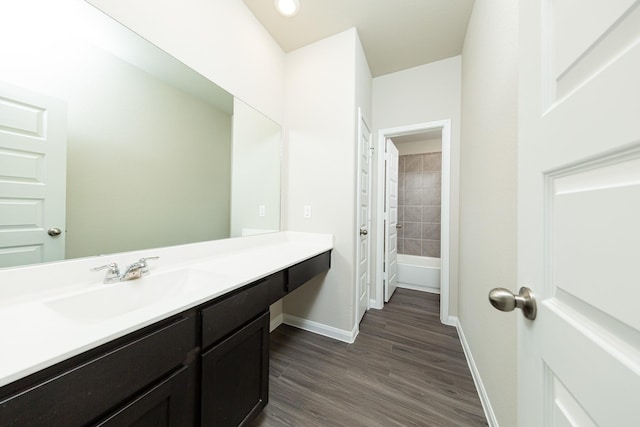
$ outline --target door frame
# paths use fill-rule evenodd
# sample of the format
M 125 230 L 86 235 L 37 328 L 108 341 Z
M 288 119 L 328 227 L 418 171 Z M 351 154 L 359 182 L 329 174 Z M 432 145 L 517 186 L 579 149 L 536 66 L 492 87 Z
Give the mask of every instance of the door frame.
M 384 205 L 385 183 L 385 139 L 405 135 L 441 129 L 442 133 L 442 170 L 441 199 L 441 278 L 440 319 L 443 324 L 454 325 L 454 319 L 450 318 L 449 312 L 450 244 L 450 200 L 451 178 L 451 119 L 446 120 L 436 121 L 382 129 L 378 130 L 377 147 L 376 196 L 376 219 L 375 223 L 376 235 L 376 253 L 373 258 L 376 274 L 376 288 L 370 304 L 372 308 L 382 309 L 384 305 L 384 274 L 383 269 L 384 249 Z

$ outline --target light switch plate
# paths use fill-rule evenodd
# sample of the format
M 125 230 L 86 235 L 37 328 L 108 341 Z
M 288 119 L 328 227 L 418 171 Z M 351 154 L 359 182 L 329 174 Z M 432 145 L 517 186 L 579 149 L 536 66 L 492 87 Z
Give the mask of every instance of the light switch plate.
M 309 219 L 312 217 L 311 210 L 311 205 L 304 205 L 304 212 L 303 216 L 305 219 Z
M 266 213 L 266 210 L 265 205 L 259 205 L 259 216 L 261 217 L 265 217 Z

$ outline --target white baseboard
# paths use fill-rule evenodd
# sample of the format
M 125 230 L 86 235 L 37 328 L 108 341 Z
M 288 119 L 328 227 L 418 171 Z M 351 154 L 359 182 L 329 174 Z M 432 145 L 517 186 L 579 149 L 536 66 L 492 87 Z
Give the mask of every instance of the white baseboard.
M 498 423 L 490 401 L 476 365 L 474 359 L 460 323 L 458 317 L 449 316 L 449 320 L 453 323 L 451 324 L 456 327 L 463 350 L 477 390 L 479 395 L 480 399 L 489 427 L 498 427 Z
M 458 327 L 458 321 L 457 317 L 453 316 L 449 316 L 445 319 L 440 319 L 442 324 L 448 325 L 449 326 Z
M 271 332 L 274 330 L 283 323 L 283 314 L 281 313 L 271 319 L 270 320 L 270 327 L 269 332 Z
M 401 288 L 413 290 L 426 292 L 436 294 L 440 294 L 440 288 L 416 285 L 406 283 L 398 282 L 397 285 L 398 288 Z
M 288 314 L 284 314 L 282 323 L 325 336 L 348 343 L 353 343 L 359 331 L 357 324 L 352 331 L 342 330 L 334 327 L 289 315 Z

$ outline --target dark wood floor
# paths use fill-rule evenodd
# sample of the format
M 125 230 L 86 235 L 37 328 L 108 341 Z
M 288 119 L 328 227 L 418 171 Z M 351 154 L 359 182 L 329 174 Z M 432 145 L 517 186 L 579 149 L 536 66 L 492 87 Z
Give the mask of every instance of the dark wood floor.
M 288 326 L 283 324 L 271 333 L 270 402 L 254 423 L 252 427 L 318 426 L 487 426 L 486 420 L 455 328 L 442 325 L 439 320 L 439 296 L 411 290 L 398 289 L 383 310 L 370 310 L 364 317 L 360 327 L 360 332 L 354 344 L 348 344 Z

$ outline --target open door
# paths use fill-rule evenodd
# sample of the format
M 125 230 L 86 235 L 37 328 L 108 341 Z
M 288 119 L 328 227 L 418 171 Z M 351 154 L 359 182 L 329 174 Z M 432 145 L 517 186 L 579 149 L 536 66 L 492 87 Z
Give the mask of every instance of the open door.
M 0 82 L 0 268 L 64 259 L 65 249 L 66 141 L 67 114 L 65 102 L 54 99 Z
M 520 55 L 518 177 L 518 285 L 530 287 L 537 300 L 537 318 L 529 320 L 518 314 L 518 426 L 630 426 L 639 424 L 640 372 L 640 293 L 638 264 L 640 257 L 640 1 L 627 0 L 608 2 L 592 0 L 577 2 L 537 0 L 522 0 L 520 4 Z
M 384 301 L 388 302 L 397 286 L 397 241 L 398 217 L 398 150 L 391 140 L 392 139 L 386 139 L 386 154 L 385 169 L 386 173 L 385 212 L 385 242 Z

